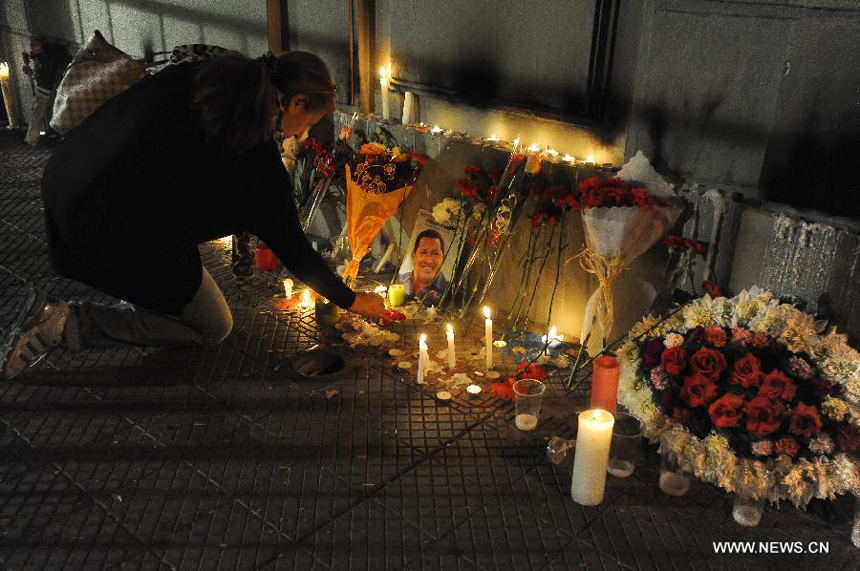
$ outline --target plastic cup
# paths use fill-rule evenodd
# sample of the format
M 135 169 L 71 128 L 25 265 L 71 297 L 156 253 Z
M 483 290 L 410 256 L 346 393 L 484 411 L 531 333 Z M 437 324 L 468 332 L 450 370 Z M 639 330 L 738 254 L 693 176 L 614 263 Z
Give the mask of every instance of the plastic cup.
M 541 381 L 534 379 L 522 379 L 515 382 L 513 386 L 515 397 L 515 424 L 520 430 L 527 431 L 535 430 L 538 423 L 540 409 L 542 397 L 546 390 L 546 385 Z
M 634 471 L 644 428 L 644 424 L 639 418 L 624 412 L 617 412 L 613 429 L 611 445 L 607 467 L 607 471 L 614 476 L 621 478 L 630 476 Z

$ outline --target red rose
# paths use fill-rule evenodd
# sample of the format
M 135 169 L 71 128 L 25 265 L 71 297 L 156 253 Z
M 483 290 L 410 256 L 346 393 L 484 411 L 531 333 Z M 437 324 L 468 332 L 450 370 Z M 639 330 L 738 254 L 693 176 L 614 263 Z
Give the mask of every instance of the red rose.
M 694 372 L 698 373 L 713 381 L 717 380 L 722 372 L 726 369 L 727 365 L 725 357 L 721 352 L 705 347 L 701 347 L 692 357 L 690 362 Z
M 765 396 L 758 396 L 745 403 L 744 410 L 746 414 L 746 430 L 755 436 L 761 437 L 772 433 L 779 429 L 781 422 L 780 415 L 782 411 L 782 407 L 778 404 Z
M 692 407 L 705 406 L 715 398 L 717 393 L 717 387 L 710 379 L 699 373 L 685 377 L 680 394 L 680 397 Z
M 672 375 L 678 375 L 686 366 L 686 352 L 681 345 L 664 350 L 661 356 L 661 364 L 666 372 Z
M 798 403 L 792 413 L 789 429 L 789 432 L 809 438 L 820 431 L 822 425 L 819 412 L 816 406 L 812 406 L 802 403 Z
M 793 437 L 787 436 L 777 440 L 775 448 L 777 454 L 785 454 L 791 457 L 795 457 L 799 451 L 799 447 L 796 441 Z
M 785 401 L 793 400 L 796 389 L 791 379 L 784 375 L 781 371 L 774 369 L 763 380 L 759 389 L 759 394 L 767 397 L 771 399 L 781 399 Z
M 710 404 L 708 411 L 714 426 L 723 428 L 740 426 L 742 419 L 744 401 L 743 396 L 727 393 Z
M 854 452 L 858 447 L 858 431 L 855 426 L 847 424 L 842 424 L 837 429 L 837 442 L 841 450 L 845 452 Z
M 646 367 L 650 369 L 659 365 L 661 361 L 661 357 L 665 347 L 662 337 L 656 337 L 651 339 L 645 344 L 644 361 Z
M 730 383 L 740 385 L 746 388 L 760 385 L 762 373 L 761 370 L 761 364 L 758 358 L 751 353 L 748 353 L 734 362 L 731 373 Z
M 710 326 L 705 329 L 704 336 L 706 342 L 716 347 L 724 347 L 727 341 L 727 335 L 724 329 L 718 326 Z

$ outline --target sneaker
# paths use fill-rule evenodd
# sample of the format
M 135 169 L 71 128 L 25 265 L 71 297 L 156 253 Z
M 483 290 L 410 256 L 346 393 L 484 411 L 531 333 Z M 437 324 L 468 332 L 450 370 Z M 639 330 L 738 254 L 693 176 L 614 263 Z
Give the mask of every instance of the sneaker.
M 69 304 L 62 301 L 49 301 L 45 293 L 31 288 L 25 300 L 20 306 L 14 319 L 0 345 L 0 369 L 4 378 L 10 380 L 37 361 L 51 349 L 62 343 L 64 327 L 70 312 Z

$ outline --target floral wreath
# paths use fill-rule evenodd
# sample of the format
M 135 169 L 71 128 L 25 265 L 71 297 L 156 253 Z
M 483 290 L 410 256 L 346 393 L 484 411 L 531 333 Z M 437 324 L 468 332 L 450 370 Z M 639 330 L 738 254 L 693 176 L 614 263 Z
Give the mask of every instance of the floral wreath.
M 752 496 L 774 502 L 789 500 L 800 509 L 814 498 L 830 499 L 847 492 L 860 498 L 860 465 L 856 452 L 860 443 L 860 354 L 847 345 L 847 335 L 835 333 L 835 327 L 821 335 L 825 325 L 788 303 L 781 303 L 772 293 L 754 287 L 730 299 L 704 295 L 661 323 L 658 317 L 647 316 L 631 329 L 628 341 L 618 350 L 621 366 L 618 395 L 620 403 L 644 421 L 646 438 L 661 445 L 676 453 L 682 468 L 699 478 L 733 492 L 740 481 L 752 487 Z

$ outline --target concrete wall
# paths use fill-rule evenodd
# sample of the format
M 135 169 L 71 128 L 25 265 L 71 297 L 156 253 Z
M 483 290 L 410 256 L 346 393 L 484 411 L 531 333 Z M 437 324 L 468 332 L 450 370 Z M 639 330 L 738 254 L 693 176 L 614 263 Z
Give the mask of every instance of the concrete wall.
M 13 71 L 15 84 L 24 121 L 29 123 L 33 99 L 28 78 L 23 74 L 21 53 L 29 50 L 31 36 L 44 36 L 67 41 L 73 54 L 95 29 L 100 30 L 107 40 L 134 57 L 142 57 L 146 51 L 163 51 L 172 49 L 176 44 L 207 43 L 238 50 L 251 55 L 261 55 L 267 48 L 266 23 L 266 4 L 264 0 L 3 0 L 0 4 L 0 61 L 9 61 Z

